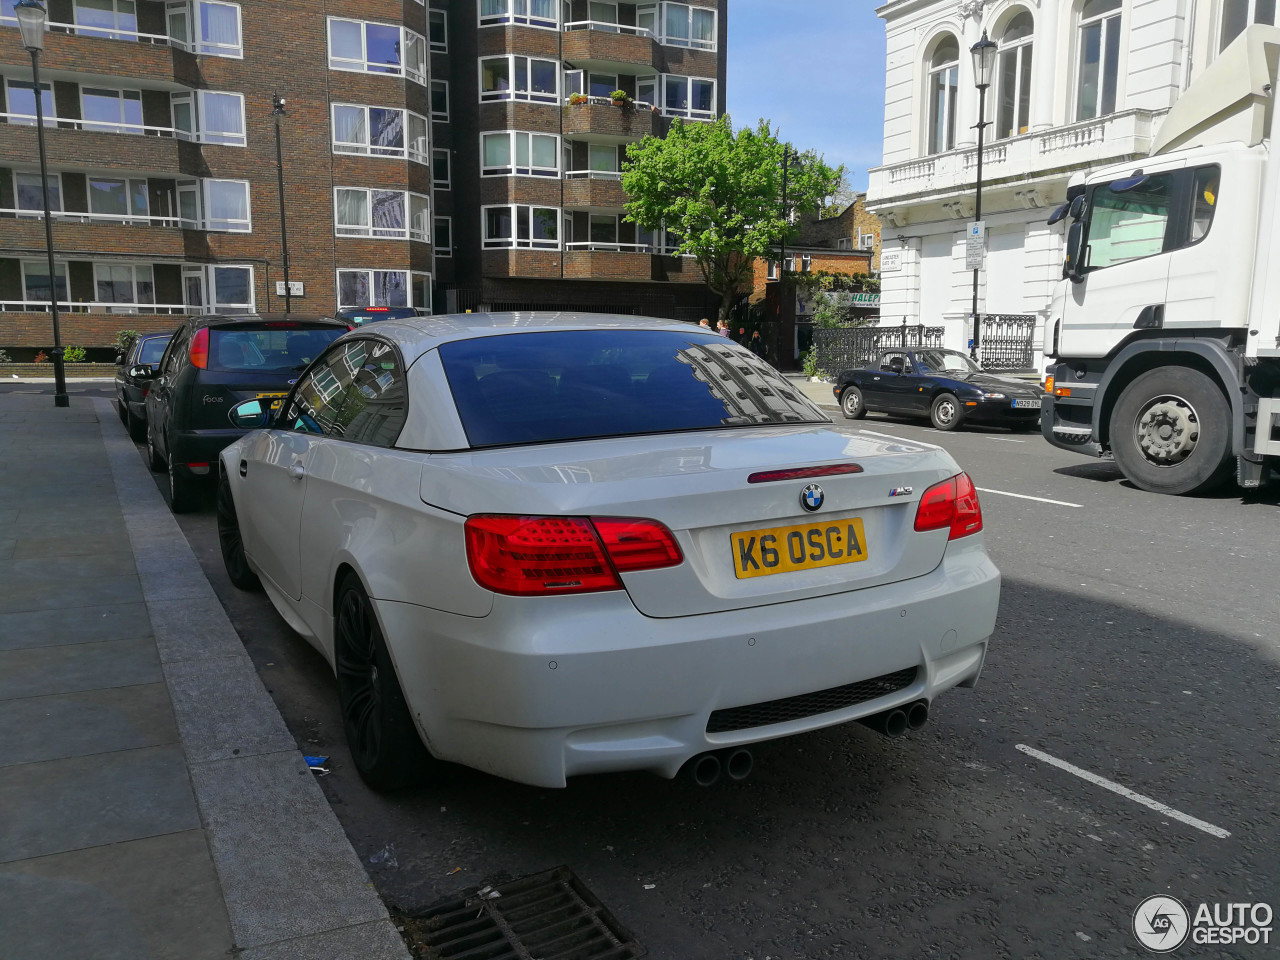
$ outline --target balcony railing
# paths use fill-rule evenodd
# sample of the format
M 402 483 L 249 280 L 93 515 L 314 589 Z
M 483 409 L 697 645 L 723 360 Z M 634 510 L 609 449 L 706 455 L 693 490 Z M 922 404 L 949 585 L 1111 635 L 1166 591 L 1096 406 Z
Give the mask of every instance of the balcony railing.
M 586 95 L 584 100 L 577 101 L 577 103 L 588 103 L 608 106 L 616 103 L 609 96 Z M 631 106 L 638 110 L 658 110 L 656 106 L 646 101 L 637 100 L 621 101 L 623 106 Z M 570 93 L 564 97 L 564 103 L 569 103 L 571 97 L 583 96 L 582 94 Z
M 646 28 L 629 25 L 593 20 L 584 20 L 565 23 L 563 28 L 565 32 L 569 32 L 581 30 L 594 30 L 602 32 L 625 34 L 644 37 L 652 39 L 656 39 L 654 32 Z
M 183 315 L 194 309 L 181 304 L 128 303 L 114 302 L 79 302 L 59 301 L 59 311 L 68 313 L 150 314 L 159 315 Z M 0 301 L 0 312 L 13 312 L 30 313 L 49 312 L 50 304 L 48 299 Z
M 129 226 L 173 227 L 210 232 L 251 232 L 251 220 L 247 218 L 208 218 L 204 221 L 178 217 L 133 214 L 127 215 L 107 214 L 77 211 L 51 211 L 52 219 L 81 224 L 117 224 Z M 39 210 L 7 208 L 0 208 L 0 219 L 24 219 L 43 220 L 43 212 Z
M 45 115 L 44 120 L 45 127 L 53 127 L 98 132 L 120 133 L 132 135 L 149 135 L 169 138 L 178 137 L 191 140 L 192 135 L 171 127 L 165 127 L 110 121 L 74 119 Z M 0 120 L 16 125 L 35 126 L 38 118 L 33 114 L 17 113 L 0 113 Z
M 595 241 L 581 241 L 567 242 L 564 246 L 566 251 L 571 252 L 591 251 L 596 252 L 616 252 L 650 254 L 654 254 L 662 256 L 682 256 L 691 257 L 691 254 L 680 254 L 677 246 L 654 243 L 626 243 Z
M 111 27 L 104 27 L 49 21 L 47 25 L 50 32 L 143 43 L 160 46 L 172 46 L 182 49 L 190 49 L 189 45 L 168 36 L 146 33 Z M 15 17 L 0 16 L 0 26 L 17 26 L 18 22 Z
M 424 227 L 402 227 L 335 225 L 335 236 L 346 238 L 354 238 L 400 240 L 407 239 L 422 242 L 431 242 L 430 232 Z
M 575 170 L 564 173 L 564 179 L 585 179 L 615 181 L 621 181 L 623 173 L 616 171 L 592 170 Z

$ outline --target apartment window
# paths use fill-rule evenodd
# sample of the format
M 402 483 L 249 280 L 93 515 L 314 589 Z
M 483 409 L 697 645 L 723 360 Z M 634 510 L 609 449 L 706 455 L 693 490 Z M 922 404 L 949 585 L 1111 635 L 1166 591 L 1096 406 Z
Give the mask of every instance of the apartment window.
M 127 308 L 108 308 L 107 313 L 137 313 L 137 305 L 154 305 L 156 301 L 153 268 L 150 264 L 123 264 L 94 262 L 93 267 L 95 286 L 95 300 L 102 304 L 125 304 Z
M 591 72 L 588 76 L 588 95 L 595 97 L 608 98 L 612 92 L 618 88 L 618 75 L 605 75 Z
M 658 86 L 659 80 L 657 76 L 637 77 L 637 103 L 652 106 L 658 104 Z
M 1081 121 L 1107 115 L 1115 111 L 1116 107 L 1120 49 L 1121 0 L 1085 0 L 1080 13 L 1076 120 Z
M 118 90 L 89 87 L 80 87 L 83 130 L 103 132 L 141 134 L 143 130 L 141 92 L 137 90 Z
M 527 248 L 558 249 L 560 245 L 558 229 L 561 212 L 555 208 L 518 205 L 503 205 L 482 207 L 482 246 L 487 249 L 502 248 Z
M 58 303 L 68 303 L 67 272 L 67 265 L 63 263 L 55 263 L 54 281 L 51 289 L 49 270 L 47 261 L 22 261 L 24 300 L 28 302 L 49 302 L 55 293 Z
M 617 174 L 620 179 L 618 164 L 618 149 L 615 145 L 590 143 L 588 147 L 588 165 L 592 176 L 604 174 L 603 179 L 615 179 L 609 174 Z
M 1222 0 L 1219 50 L 1225 49 L 1249 24 L 1257 24 L 1276 25 L 1276 0 Z
M 77 34 L 119 40 L 137 39 L 136 3 L 132 0 L 75 0 L 73 14 Z
M 811 267 L 812 259 L 810 255 L 803 255 L 800 258 L 800 272 L 805 273 L 811 272 Z
M 771 261 L 767 261 L 766 276 L 767 280 L 777 280 L 779 275 L 778 264 L 776 261 L 769 260 Z
M 246 146 L 244 98 L 242 94 L 210 91 L 197 91 L 192 93 L 172 94 L 170 98 L 173 116 L 173 124 L 179 138 L 203 143 L 240 146 Z
M 414 193 L 361 188 L 335 188 L 335 231 L 338 236 L 428 241 L 429 201 L 427 197 Z
M 997 71 L 997 112 L 995 136 L 999 139 L 1025 134 L 1029 128 L 1029 110 L 1031 90 L 1033 21 L 1030 12 L 1022 11 L 1012 19 L 1002 34 Z
M 433 149 L 432 154 L 433 185 L 439 189 L 451 189 L 451 158 L 450 151 L 446 149 Z
M 41 188 L 41 181 L 39 172 L 15 172 L 14 177 L 16 206 L 18 210 L 38 211 L 43 215 L 44 205 L 44 197 Z M 48 194 L 50 212 L 61 212 L 61 192 L 60 173 L 51 173 L 45 182 Z
M 250 201 L 250 187 L 248 181 L 208 179 L 177 181 L 179 215 L 184 227 L 212 231 L 251 232 Z
M 672 75 L 663 75 L 663 115 L 699 119 L 715 119 L 715 81 L 710 79 L 694 78 Z
M 514 55 L 481 59 L 479 63 L 480 75 L 480 101 L 519 100 L 554 103 L 558 101 L 558 84 L 559 66 L 556 61 L 531 58 Z
M 430 49 L 434 52 L 446 53 L 448 49 L 447 34 L 447 20 L 445 11 L 432 9 L 428 11 L 428 29 Z
M 589 239 L 592 244 L 600 244 L 608 246 L 616 245 L 618 241 L 618 221 L 616 215 L 589 214 Z
M 429 126 L 428 121 L 424 117 L 408 111 L 407 115 L 408 129 L 408 158 L 422 164 L 428 163 L 429 136 L 428 132 Z
M 501 131 L 481 134 L 481 154 L 482 176 L 509 176 L 513 175 L 555 177 L 560 175 L 558 160 L 560 149 L 559 137 L 555 135 L 530 133 L 519 131 Z
M 252 266 L 193 266 L 183 266 L 184 302 L 188 313 L 208 313 L 234 315 L 255 313 L 253 274 Z
M 481 26 L 504 24 L 519 24 L 550 29 L 557 29 L 558 25 L 554 0 L 480 0 L 479 22 Z
M 119 221 L 129 222 L 136 217 L 145 223 L 149 213 L 148 182 L 145 178 L 119 178 L 90 175 L 87 179 L 89 213 Z
M 36 107 L 33 83 L 5 78 L 7 112 L 7 121 L 14 124 L 25 125 L 34 125 L 36 121 Z M 45 126 L 56 126 L 56 112 L 51 85 L 46 83 L 41 83 L 41 106 Z
M 348 153 L 375 156 L 405 157 L 405 110 L 346 104 L 333 104 L 332 109 L 333 137 L 333 148 L 335 153 Z
M 956 125 L 956 98 L 958 81 L 959 49 L 957 41 L 953 36 L 947 35 L 938 42 L 929 61 L 928 86 L 928 153 L 940 153 L 954 149 Z
M 840 237 L 836 239 L 836 249 L 843 250 L 852 250 L 854 247 L 853 242 L 853 238 L 849 237 Z
M 430 100 L 431 116 L 433 120 L 447 121 L 449 117 L 449 90 L 447 81 L 439 80 L 432 80 L 430 86 Z
M 329 60 L 331 69 L 359 72 L 404 76 L 423 84 L 427 83 L 426 68 L 426 40 L 416 33 L 400 26 L 329 17 Z
M 434 225 L 433 242 L 435 249 L 435 255 L 439 257 L 452 257 L 452 226 L 451 217 L 434 217 Z
M 168 35 L 179 47 L 199 54 L 238 58 L 243 58 L 241 9 L 239 5 L 218 0 L 194 0 L 194 2 L 170 2 L 166 7 Z
M 864 250 L 871 250 L 875 248 L 876 236 L 874 233 L 862 233 L 859 236 L 858 248 Z
M 409 271 L 390 270 L 343 269 L 337 271 L 339 309 L 369 306 L 410 306 Z
M 713 9 L 677 3 L 662 3 L 662 22 L 663 31 L 660 40 L 664 45 L 681 46 L 715 51 L 717 45 L 716 36 L 716 11 Z

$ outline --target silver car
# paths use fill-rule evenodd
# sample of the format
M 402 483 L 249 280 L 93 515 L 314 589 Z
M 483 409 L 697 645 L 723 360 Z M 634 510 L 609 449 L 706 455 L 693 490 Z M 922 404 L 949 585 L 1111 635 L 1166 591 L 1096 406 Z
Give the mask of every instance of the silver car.
M 217 521 L 228 574 L 240 588 L 263 588 L 287 622 L 322 652 L 335 670 L 345 730 L 357 770 L 374 788 L 391 789 L 423 778 L 436 757 L 537 786 L 559 787 L 570 775 L 644 769 L 670 778 L 686 767 L 699 782 L 747 775 L 752 743 L 861 719 L 894 736 L 922 724 L 940 692 L 977 682 L 997 613 L 1000 577 L 983 547 L 981 510 L 973 484 L 945 451 L 931 446 L 840 430 L 777 372 L 736 343 L 686 324 L 621 316 L 520 313 L 393 319 L 346 333 L 310 366 L 274 415 L 250 399 L 230 412 L 237 426 L 259 426 L 221 454 Z

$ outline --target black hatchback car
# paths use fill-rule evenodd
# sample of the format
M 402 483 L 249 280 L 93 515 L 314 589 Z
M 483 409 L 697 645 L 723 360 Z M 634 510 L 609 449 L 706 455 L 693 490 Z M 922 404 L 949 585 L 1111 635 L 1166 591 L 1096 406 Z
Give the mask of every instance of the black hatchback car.
M 869 410 L 929 417 L 938 430 L 951 431 L 968 421 L 1002 425 L 1022 432 L 1038 428 L 1043 391 L 1036 383 L 990 374 L 963 353 L 939 348 L 885 349 L 866 367 L 843 371 L 832 389 L 846 418 L 859 419 Z
M 145 402 L 155 370 L 173 333 L 166 332 L 161 334 L 145 334 L 137 337 L 128 350 L 117 357 L 115 380 L 116 405 L 121 421 L 125 423 L 132 439 L 141 443 L 145 436 L 146 420 Z
M 227 411 L 245 399 L 264 398 L 278 405 L 307 365 L 350 326 L 333 320 L 270 319 L 254 316 L 204 316 L 188 319 L 173 335 L 152 381 L 146 400 L 146 438 L 151 469 L 169 472 L 171 507 L 177 513 L 195 508 L 200 481 L 213 474 L 219 452 L 247 431 L 231 424 Z

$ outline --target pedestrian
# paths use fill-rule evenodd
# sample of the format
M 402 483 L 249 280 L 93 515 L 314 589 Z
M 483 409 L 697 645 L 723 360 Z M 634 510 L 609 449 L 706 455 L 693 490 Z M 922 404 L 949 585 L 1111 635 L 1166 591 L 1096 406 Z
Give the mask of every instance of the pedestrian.
M 749 340 L 746 345 L 750 351 L 762 360 L 768 361 L 767 351 L 767 344 L 760 336 L 759 330 L 753 331 Z
M 700 327 L 705 329 L 710 330 L 709 322 L 707 318 L 703 317 L 705 318 L 700 319 L 699 324 Z
M 718 321 L 717 332 L 722 336 L 728 337 L 730 333 L 729 327 L 726 321 L 722 319 Z
M 746 346 L 748 342 L 748 338 L 744 327 L 739 327 L 735 341 L 741 345 Z

